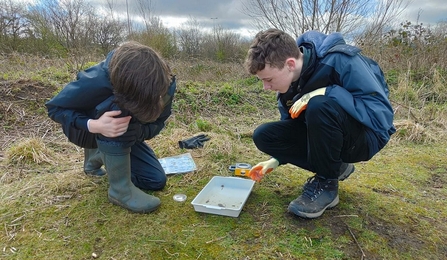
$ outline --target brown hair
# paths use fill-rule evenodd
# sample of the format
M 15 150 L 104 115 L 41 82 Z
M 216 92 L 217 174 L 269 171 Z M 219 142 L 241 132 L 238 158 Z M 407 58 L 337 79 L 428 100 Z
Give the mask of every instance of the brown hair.
M 136 42 L 127 42 L 118 47 L 113 54 L 109 65 L 110 79 L 113 86 L 115 97 L 115 101 L 121 109 L 128 110 L 134 117 L 143 122 L 151 122 L 156 120 L 162 112 L 163 108 L 163 104 L 162 97 L 166 95 L 168 89 L 170 84 L 170 71 L 168 66 L 156 52 L 149 47 Z
M 245 62 L 245 66 L 248 72 L 253 75 L 264 69 L 266 64 L 270 64 L 270 66 L 281 69 L 283 68 L 287 59 L 292 57 L 297 59 L 301 54 L 296 42 L 290 35 L 280 30 L 272 28 L 265 31 L 258 32 L 255 37 L 249 48 Z

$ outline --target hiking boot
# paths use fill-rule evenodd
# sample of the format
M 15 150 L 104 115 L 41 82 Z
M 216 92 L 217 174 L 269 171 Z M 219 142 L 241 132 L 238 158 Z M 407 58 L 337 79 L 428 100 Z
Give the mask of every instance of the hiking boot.
M 315 175 L 307 180 L 307 181 L 303 187 L 304 193 L 296 199 L 291 202 L 288 207 L 288 211 L 298 216 L 305 218 L 316 218 L 322 215 L 325 210 L 335 207 L 339 203 L 338 188 L 338 179 L 324 179 Z
M 354 164 L 348 163 L 344 163 L 344 161 L 341 165 L 340 170 L 340 174 L 338 178 L 339 181 L 342 181 L 348 178 L 355 170 Z

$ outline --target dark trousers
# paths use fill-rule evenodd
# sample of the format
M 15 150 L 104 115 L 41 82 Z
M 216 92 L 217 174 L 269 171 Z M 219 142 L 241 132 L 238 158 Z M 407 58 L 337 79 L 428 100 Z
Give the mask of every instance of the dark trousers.
M 277 159 L 282 164 L 289 163 L 310 171 L 315 172 L 318 176 L 330 179 L 336 179 L 339 175 L 342 162 L 350 163 L 368 160 L 373 156 L 369 154 L 369 143 L 372 139 L 365 127 L 348 114 L 333 100 L 324 96 L 316 96 L 309 100 L 307 108 L 298 119 L 293 119 L 271 122 L 260 125 L 254 132 L 253 137 L 254 142 L 259 150 Z
M 167 182 L 167 178 L 165 173 L 153 150 L 144 142 L 139 142 L 134 144 L 131 148 L 130 158 L 131 160 L 131 179 L 134 185 L 141 189 L 146 190 L 160 190 L 164 188 Z

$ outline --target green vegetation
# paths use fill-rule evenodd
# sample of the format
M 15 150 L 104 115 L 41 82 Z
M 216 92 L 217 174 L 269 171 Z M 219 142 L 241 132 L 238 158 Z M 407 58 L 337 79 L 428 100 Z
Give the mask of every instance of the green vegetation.
M 268 157 L 256 149 L 251 139 L 252 132 L 260 123 L 278 119 L 275 93 L 263 91 L 259 81 L 254 77 L 245 75 L 240 64 L 201 61 L 187 66 L 180 61 L 173 61 L 173 69 L 179 80 L 173 113 L 165 130 L 149 142 L 159 157 L 171 156 L 186 152 L 191 153 L 197 165 L 197 171 L 181 175 L 170 176 L 167 187 L 162 191 L 152 193 L 162 200 L 162 208 L 151 214 L 133 214 L 107 201 L 108 177 L 98 178 L 87 177 L 82 171 L 83 151 L 67 141 L 59 126 L 46 117 L 44 103 L 75 75 L 67 69 L 65 60 L 41 60 L 25 56 L 1 57 L 5 65 L 0 71 L 0 87 L 0 116 L 2 123 L 0 145 L 0 217 L 3 232 L 0 232 L 0 259 L 301 259 L 443 259 L 447 253 L 447 220 L 446 103 L 447 84 L 445 71 L 433 68 L 425 77 L 415 80 L 416 71 L 407 74 L 398 69 L 388 72 L 392 99 L 396 114 L 395 123 L 398 131 L 386 148 L 368 162 L 356 164 L 356 172 L 348 179 L 340 184 L 340 204 L 318 219 L 308 220 L 295 217 L 286 212 L 288 203 L 300 194 L 302 185 L 311 173 L 289 165 L 280 167 L 256 184 L 239 217 L 234 218 L 195 212 L 191 201 L 213 176 L 232 176 L 227 167 L 237 162 L 255 163 Z M 202 149 L 184 150 L 178 149 L 178 141 L 200 133 L 207 133 L 211 138 Z M 177 192 L 188 195 L 187 201 L 181 204 L 172 199 Z

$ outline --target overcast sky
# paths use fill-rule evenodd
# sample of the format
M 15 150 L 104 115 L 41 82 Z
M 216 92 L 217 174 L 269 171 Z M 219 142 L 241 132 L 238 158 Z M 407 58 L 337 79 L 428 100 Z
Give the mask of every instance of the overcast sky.
M 122 4 L 118 10 L 125 10 L 125 3 L 128 2 L 129 6 L 138 1 L 147 1 L 152 3 L 153 9 L 153 15 L 160 17 L 167 28 L 180 28 L 182 23 L 192 19 L 196 20 L 202 28 L 210 30 L 215 26 L 221 27 L 250 38 L 255 36 L 257 29 L 251 27 L 250 19 L 242 11 L 244 3 L 247 4 L 248 0 L 125 0 L 108 0 L 116 3 L 114 4 Z M 435 25 L 438 21 L 447 21 L 447 4 L 446 0 L 403 0 L 409 3 L 399 22 L 403 22 L 407 20 L 415 23 L 419 17 L 419 23 Z M 86 0 L 94 5 L 100 3 L 105 7 L 106 0 Z M 24 1 L 29 2 L 34 0 L 12 0 L 15 1 Z
M 164 25 L 168 27 L 179 27 L 181 23 L 193 17 L 196 20 L 204 27 L 211 28 L 216 25 L 222 26 L 225 29 L 230 29 L 235 32 L 239 33 L 248 37 L 253 37 L 258 30 L 252 28 L 248 17 L 242 12 L 243 3 L 247 3 L 247 0 L 152 0 L 154 8 L 154 14 L 162 19 Z M 410 3 L 402 17 L 402 22 L 406 20 L 416 22 L 419 12 L 419 21 L 426 25 L 430 24 L 434 25 L 440 21 L 447 21 L 447 5 L 446 0 L 404 0 Z
M 154 15 L 159 16 L 162 20 L 164 25 L 168 27 L 178 27 L 187 20 L 195 19 L 201 26 L 211 29 L 215 26 L 220 26 L 225 29 L 230 29 L 237 33 L 244 35 L 254 35 L 256 32 L 251 26 L 249 18 L 242 12 L 243 4 L 247 2 L 247 0 L 152 0 L 154 8 Z
M 405 18 L 411 21 L 416 21 L 418 18 L 418 13 L 420 13 L 419 18 L 419 22 L 427 25 L 430 24 L 434 25 L 438 22 L 443 21 L 447 21 L 447 4 L 446 0 L 407 0 L 405 1 L 410 2 L 408 6 L 405 10 Z

